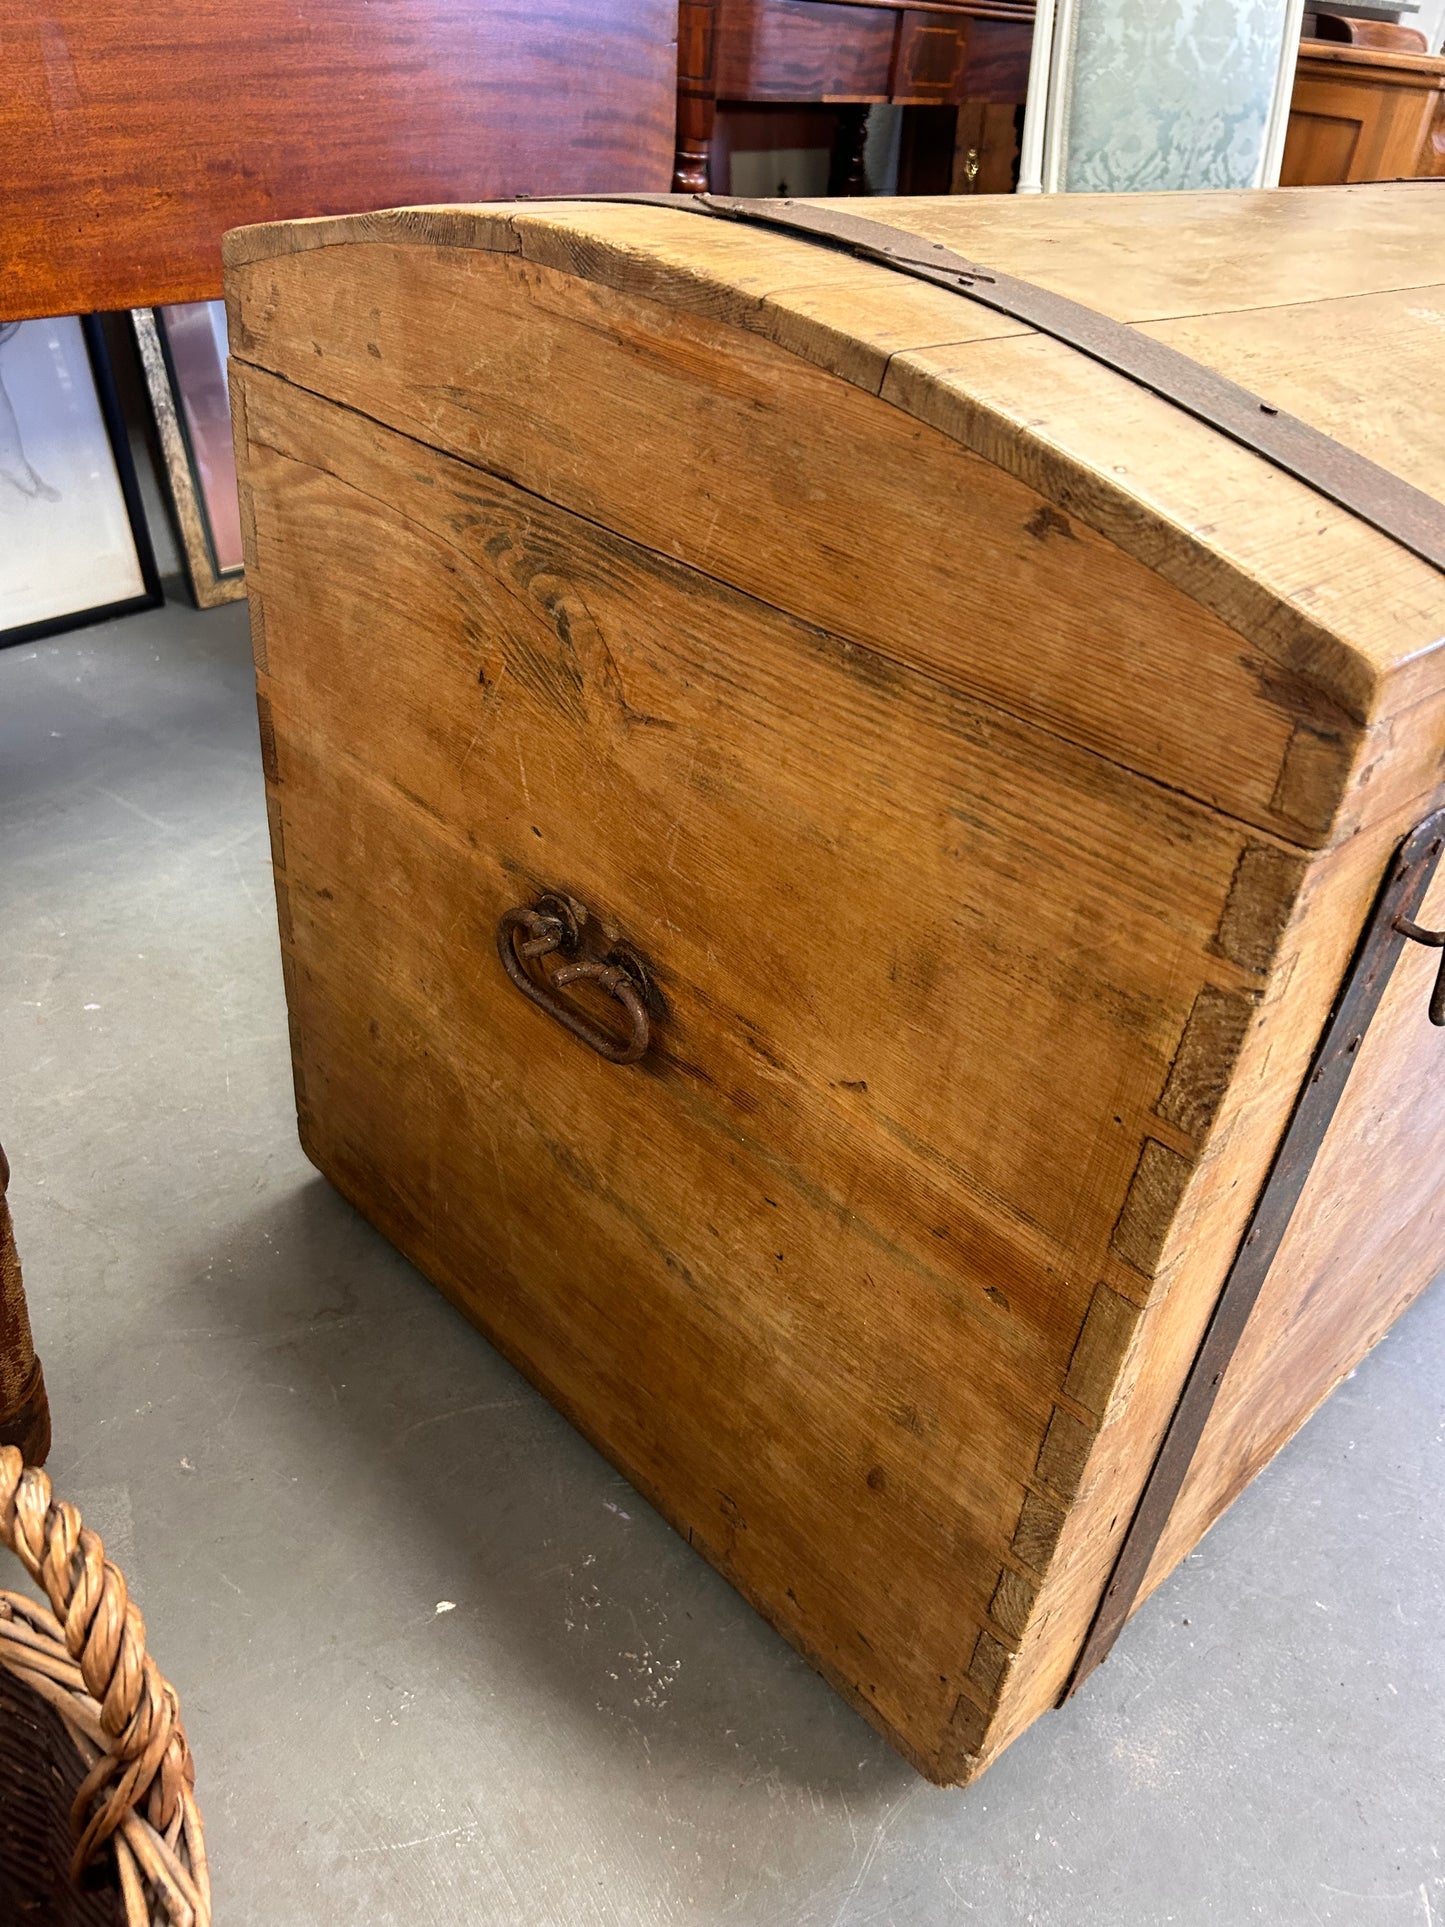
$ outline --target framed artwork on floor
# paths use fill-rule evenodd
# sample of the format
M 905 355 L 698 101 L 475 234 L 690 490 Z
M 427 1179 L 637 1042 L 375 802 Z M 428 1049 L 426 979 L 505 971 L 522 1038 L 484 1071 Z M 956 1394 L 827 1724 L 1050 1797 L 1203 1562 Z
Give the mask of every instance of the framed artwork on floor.
M 218 300 L 132 310 L 132 318 L 157 428 L 171 498 L 192 594 L 199 607 L 207 608 L 245 595 L 240 522 L 226 374 L 227 341 L 224 304 Z
M 99 321 L 92 316 L 0 321 L 0 646 L 29 640 L 160 603 L 161 595 L 131 457 Z

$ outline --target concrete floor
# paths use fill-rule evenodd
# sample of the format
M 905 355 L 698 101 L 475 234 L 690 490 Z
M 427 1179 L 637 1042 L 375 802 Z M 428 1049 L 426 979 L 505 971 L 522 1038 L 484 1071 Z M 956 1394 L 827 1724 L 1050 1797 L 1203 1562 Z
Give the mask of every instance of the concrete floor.
M 126 1569 L 189 1720 L 224 1927 L 734 1923 L 752 1927 L 1052 1923 L 1073 1927 L 1445 1925 L 1445 1390 L 1445 1293 L 1418 1305 L 1143 1612 L 1079 1701 L 1040 1722 L 970 1794 L 939 1792 L 918 1779 L 307 1165 L 296 1146 L 243 609 L 167 610 L 0 654 L 0 1127 L 57 1429 L 52 1471 Z

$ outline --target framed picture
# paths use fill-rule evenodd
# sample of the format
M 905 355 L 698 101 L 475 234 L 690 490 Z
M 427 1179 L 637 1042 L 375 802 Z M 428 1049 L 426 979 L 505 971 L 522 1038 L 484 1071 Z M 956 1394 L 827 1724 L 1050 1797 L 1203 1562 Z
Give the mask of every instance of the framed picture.
M 1205 25 L 1197 0 L 1038 0 L 1018 192 L 1125 191 L 1266 187 L 1278 184 L 1305 0 L 1233 0 Z
M 98 319 L 74 316 L 0 322 L 0 645 L 18 643 L 160 603 L 161 594 L 128 445 Z
M 150 396 L 192 595 L 202 609 L 245 595 L 238 497 L 226 375 L 227 342 L 224 304 L 218 300 L 132 310 L 132 318 Z

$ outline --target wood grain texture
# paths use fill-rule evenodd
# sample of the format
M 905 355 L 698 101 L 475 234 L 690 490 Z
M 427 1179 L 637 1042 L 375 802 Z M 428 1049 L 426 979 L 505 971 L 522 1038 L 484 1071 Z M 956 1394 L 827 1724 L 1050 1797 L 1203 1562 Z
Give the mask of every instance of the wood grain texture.
M 1031 488 L 995 472 L 945 434 L 706 314 L 682 314 L 637 295 L 607 297 L 607 311 L 627 314 L 634 344 L 625 385 L 607 373 L 614 349 L 596 325 L 597 291 L 560 267 L 500 254 L 439 250 L 418 286 L 411 250 L 374 244 L 347 252 L 348 299 L 315 305 L 304 338 L 286 319 L 314 274 L 315 256 L 281 258 L 236 277 L 235 340 L 242 354 L 562 503 L 855 641 L 949 678 L 1183 790 L 1288 834 L 1322 834 L 1362 731 L 1337 699 L 1291 686 L 1229 626 L 1203 619 L 1185 596 Z M 1285 758 L 1301 721 L 1310 723 L 1337 761 L 1334 792 L 1309 799 L 1315 823 L 1287 822 L 1275 805 Z M 850 283 L 876 281 L 876 270 L 798 245 L 796 269 L 841 304 Z M 716 267 L 753 247 L 751 236 L 693 221 L 678 244 Z M 1184 675 L 1237 747 L 1228 762 L 1168 697 Z M 486 319 L 487 357 L 457 343 L 466 365 L 450 364 L 444 317 L 463 306 Z M 965 498 L 988 536 L 964 555 L 950 536 Z M 533 246 L 559 262 L 575 251 L 572 231 L 539 225 Z M 765 284 L 737 301 L 757 323 L 785 306 L 778 290 Z M 904 493 L 917 507 L 885 548 L 872 537 Z M 1069 593 L 1084 552 L 1096 587 L 1087 607 Z M 1033 626 L 1036 654 L 1022 657 L 1009 645 L 1021 622 Z M 616 209 L 605 218 L 648 224 L 653 210 Z M 534 326 L 540 299 L 552 318 L 546 335 Z M 559 340 L 567 343 L 567 378 L 557 379 Z M 725 495 L 715 485 L 720 463 L 733 480 Z M 819 428 L 801 438 L 794 424 L 806 418 Z M 659 463 L 670 477 L 666 493 L 655 486 Z
M 1129 672 L 1091 621 L 1087 644 L 1057 633 L 1071 603 L 1050 593 L 1048 626 L 1071 663 L 1024 694 L 1003 684 L 1009 653 L 991 648 L 987 674 L 1000 701 L 1025 705 L 1198 795 L 1292 836 L 1324 837 L 1344 779 L 1317 766 L 1361 754 L 1359 729 L 1440 690 L 1432 655 L 1445 629 L 1438 574 L 1308 490 L 1127 381 L 974 304 L 799 242 L 757 238 L 695 217 L 652 209 L 539 208 L 525 217 L 527 257 L 561 274 L 556 304 L 573 303 L 581 329 L 597 282 L 666 304 L 650 318 L 650 363 L 605 428 L 624 463 L 578 461 L 573 439 L 589 427 L 557 396 L 558 420 L 525 448 L 519 421 L 547 411 L 556 388 L 529 378 L 523 320 L 530 300 L 525 267 L 510 290 L 487 266 L 481 249 L 521 250 L 520 228 L 501 211 L 422 212 L 371 222 L 305 224 L 235 236 L 235 266 L 267 262 L 265 274 L 236 278 L 235 326 L 254 329 L 256 359 L 267 359 L 266 289 L 305 272 L 281 265 L 291 251 L 365 238 L 378 242 L 367 306 L 385 317 L 406 277 L 404 248 L 439 242 L 435 301 L 467 299 L 483 275 L 516 358 L 497 361 L 519 396 L 493 411 L 448 407 L 417 345 L 396 341 L 377 362 L 358 313 L 339 313 L 323 371 L 307 350 L 285 370 L 458 451 L 532 476 L 529 487 L 590 490 L 595 512 L 666 546 L 710 527 L 715 509 L 731 519 L 741 587 L 771 597 L 794 595 L 793 547 L 778 556 L 778 530 L 803 515 L 803 558 L 853 551 L 799 611 L 896 651 L 920 624 L 936 636 L 932 598 L 947 552 L 952 472 L 918 476 L 918 538 L 885 552 L 829 509 L 830 491 L 855 485 L 825 447 L 776 450 L 761 416 L 735 393 L 709 399 L 691 377 L 712 321 L 737 324 L 861 386 L 1015 475 L 1085 537 L 1092 528 L 1152 570 L 1151 599 L 1170 582 L 1221 617 L 1219 704 L 1236 713 L 1263 700 L 1291 739 L 1299 726 L 1320 752 L 1296 738 L 1285 773 L 1268 723 L 1252 773 L 1247 732 L 1236 731 L 1237 759 L 1198 768 L 1199 738 L 1186 719 L 1171 741 L 1171 706 L 1146 695 L 1137 671 L 1171 648 L 1169 628 L 1140 606 L 1151 640 L 1118 639 Z M 1257 304 L 1264 327 L 1281 272 L 1252 266 L 1263 233 L 1317 293 L 1430 284 L 1440 251 L 1434 187 L 1325 194 L 1129 197 L 1171 203 L 1191 242 L 1180 281 L 1193 294 L 1201 255 L 1218 270 L 1214 309 Z M 1020 202 L 1020 241 L 996 197 L 954 197 L 870 206 L 1016 273 L 1045 253 L 1032 203 Z M 1129 290 L 1110 196 L 1089 221 L 1069 196 L 1054 270 L 1035 275 L 1077 297 L 1096 284 L 1114 303 Z M 756 482 L 715 506 L 710 485 L 720 407 L 738 422 L 727 452 Z M 908 456 L 883 456 L 878 493 L 890 499 L 896 462 L 938 447 L 877 412 L 878 434 Z M 1140 318 L 1169 314 L 1157 239 L 1135 276 Z M 630 475 L 624 451 L 667 447 L 678 509 L 657 496 L 645 457 Z M 1033 544 L 1067 574 L 1067 538 L 1045 517 Z M 797 499 L 790 484 L 799 460 L 828 462 Z M 1350 256 L 1357 238 L 1363 258 L 1329 275 L 1320 261 Z M 767 394 L 777 358 L 763 358 L 754 393 Z M 832 429 L 856 442 L 856 410 Z M 1134 686 L 1148 715 L 1129 721 Z M 560 458 L 572 464 L 568 481 L 549 476 Z M 739 521 L 765 502 L 765 526 Z M 1437 754 L 1428 728 L 1417 755 Z
M 1142 329 L 1294 412 L 1306 411 L 1314 424 L 1430 494 L 1445 495 L 1445 412 L 1421 403 L 1431 395 L 1445 344 L 1445 282 L 1434 290 L 1400 289 L 1374 294 L 1344 295 L 1326 302 L 1283 304 L 1264 328 L 1257 313 L 1237 312 L 1142 324 Z M 1441 319 L 1432 321 L 1429 309 L 1438 300 Z
M 928 12 L 911 9 L 902 15 L 890 91 L 893 99 L 914 104 L 948 104 L 959 99 L 971 36 L 948 12 Z
M 1215 192 L 1026 196 L 1009 203 L 973 204 L 951 196 L 873 200 L 868 217 L 898 225 L 1025 279 L 1036 281 L 1120 319 L 1135 322 L 1306 303 L 1402 288 L 1438 286 L 1445 278 L 1445 239 L 1440 216 L 1445 193 L 1431 185 L 1365 184 L 1335 195 L 1282 190 L 1245 194 Z
M 1056 1701 L 1065 1686 L 1261 1186 L 1392 851 L 1403 834 L 1445 796 L 1441 785 L 1402 806 L 1397 816 L 1315 858 L 1291 891 L 1288 923 L 1259 971 L 1247 1028 L 1212 1015 L 1192 1017 L 1154 1115 L 1174 1115 L 1181 1059 L 1194 1058 L 1193 1084 L 1207 1053 L 1217 1068 L 1206 1082 L 1227 1087 L 1198 1118 L 1198 1153 L 1158 1245 L 1142 1316 L 1116 1355 L 1109 1401 L 1079 1476 L 1075 1503 L 1059 1526 L 1038 1605 L 1011 1671 L 1008 1696 L 986 1739 L 985 1758 L 993 1758 Z M 1272 1414 L 1275 1448 L 1303 1422 L 1321 1395 L 1300 1371 L 1285 1365 L 1277 1378 L 1267 1349 L 1246 1354 L 1236 1376 L 1234 1402 L 1246 1430 L 1257 1410 Z M 1151 1568 L 1150 1585 L 1157 1585 L 1234 1494 L 1229 1438 L 1210 1423 L 1187 1494 L 1187 1509 Z M 1364 1350 L 1353 1328 L 1357 1317 L 1383 1330 L 1393 1287 L 1384 1282 L 1372 1307 L 1347 1313 L 1334 1337 L 1341 1374 Z M 1419 1201 L 1401 1199 L 1392 1234 L 1423 1246 L 1431 1232 L 1404 1229 L 1419 1214 Z M 1347 1169 L 1360 1153 L 1346 1126 L 1341 1162 Z M 1347 1243 L 1331 1254 L 1343 1275 L 1353 1272 Z M 1276 1301 L 1273 1274 L 1260 1302 Z M 1439 1072 L 1438 1049 L 1427 1060 Z
M 1445 1200 L 1438 1179 L 1445 1162 L 1445 1097 L 1441 1032 L 1429 1025 L 1427 1010 L 1439 955 L 1410 944 L 1397 965 L 1384 1001 L 1366 1036 L 1354 1071 L 1286 1238 L 1225 1377 L 1192 1470 L 1153 1560 L 1143 1593 L 1151 1591 L 1420 1292 L 1445 1270 Z M 1418 917 L 1428 928 L 1445 927 L 1445 879 L 1437 878 Z
M 706 192 L 709 187 L 709 154 L 715 126 L 717 91 L 717 0 L 679 0 L 678 21 L 677 135 L 671 190 L 681 193 Z
M 317 1163 L 498 1341 L 925 1773 L 967 1781 L 1056 1696 L 1070 1670 L 1394 842 L 1445 790 L 1445 597 L 1433 571 L 1115 376 L 969 303 L 797 242 L 647 208 L 438 209 L 241 233 L 230 240 L 230 292 L 258 680 L 302 1137 Z M 1269 337 L 1317 323 L 1301 309 L 1377 303 L 1410 353 L 1408 275 L 1434 272 L 1428 201 L 1402 195 L 1243 196 L 1232 227 L 1213 197 L 1175 197 L 1180 286 L 1152 258 L 1120 274 L 1121 230 L 1062 213 L 1051 273 L 1103 288 L 1222 360 L 1288 373 Z M 603 1064 L 515 992 L 491 947 L 497 916 L 549 886 L 593 902 L 654 964 L 670 1009 L 655 1052 L 631 1071 Z M 1405 1192 L 1347 1315 L 1310 1297 L 1297 1359 L 1277 1378 L 1266 1339 L 1248 1357 L 1164 1558 L 1177 1556 L 1400 1302 L 1393 1256 L 1423 1272 L 1440 1224 L 1423 1186 Z M 1321 323 L 1298 404 L 1365 433 L 1369 376 Z M 921 217 L 1018 252 L 1050 258 L 1038 216 L 928 203 Z M 1264 222 L 1299 256 L 1309 300 L 1246 258 Z M 1321 226 L 1369 236 L 1332 279 L 1317 257 Z
M 1026 89 L 1032 37 L 1032 11 L 975 0 L 937 7 L 903 5 L 899 0 L 868 7 L 855 0 L 716 0 L 716 89 L 718 98 L 736 102 L 885 101 L 915 105 L 956 104 L 967 98 L 1021 103 Z
M 1087 1435 L 1090 1346 L 1079 1335 L 1139 1156 L 1140 1100 L 1160 1083 L 1203 976 L 1240 980 L 1207 946 L 1227 898 L 1243 837 L 1200 808 L 605 535 L 463 465 L 249 371 L 243 381 L 249 487 L 264 503 L 253 571 L 264 604 L 269 752 L 288 885 L 284 918 L 309 1149 L 650 1490 L 710 1547 L 774 1619 L 856 1686 L 879 1720 L 920 1758 L 937 1758 L 1010 1552 L 1026 1490 L 1066 1484 L 1072 1440 Z M 490 925 L 509 903 L 558 881 L 606 908 L 658 965 L 671 1011 L 650 1075 L 621 1083 L 517 997 L 492 957 Z M 868 1564 L 826 1572 L 825 1547 L 875 1513 L 880 1546 L 906 1528 L 920 1559 L 881 1618 Z M 728 1462 L 739 1378 L 799 1415 L 799 1436 L 746 1479 Z M 849 1455 L 860 1369 L 872 1378 L 880 1428 L 855 1475 L 848 1523 L 820 1500 L 819 1453 Z M 1040 887 L 1060 864 L 1055 825 L 1069 821 L 1069 871 L 1112 921 L 1108 942 L 1083 948 L 1074 897 Z M 529 1260 L 549 1213 L 583 1212 L 582 1246 L 566 1245 L 566 1315 L 560 1277 Z M 483 1253 L 461 1212 L 437 1218 L 425 1197 L 490 1198 L 480 1215 L 502 1235 Z M 406 1149 L 384 1151 L 371 1129 L 379 1075 Z M 378 609 L 406 609 L 409 646 L 395 662 Z M 870 743 L 864 761 L 819 763 L 824 738 Z M 508 1118 L 491 1094 L 530 1078 L 526 1115 Z M 628 1359 L 636 1421 L 612 1414 L 615 1377 Z M 670 1349 L 697 1345 L 707 1372 L 684 1387 Z M 780 1522 L 811 1491 L 812 1549 Z M 449 1133 L 446 1172 L 427 1116 L 473 1121 Z M 949 1041 L 947 1012 L 978 1011 L 977 1028 Z M 1096 1096 L 1060 1131 L 1081 1074 Z M 719 1493 L 758 1535 L 736 1545 Z M 500 1299 L 468 1280 L 517 1272 Z M 570 1357 L 536 1331 L 565 1319 Z M 1141 808 L 1163 814 L 1154 840 L 1136 835 Z M 1007 1051 L 1019 1068 L 1002 1086 L 991 1069 Z
M 901 15 L 893 9 L 849 6 L 842 0 L 718 0 L 717 98 L 736 101 L 887 100 Z
M 5 15 L 5 110 L 0 120 L 0 313 L 13 318 L 209 299 L 221 293 L 220 235 L 241 223 L 418 201 L 508 194 L 666 188 L 671 172 L 676 74 L 676 0 L 317 0 L 300 10 L 279 0 L 11 0 Z
M 1306 39 L 1300 47 L 1280 179 L 1285 187 L 1394 180 L 1431 173 L 1429 140 L 1445 94 L 1445 60 L 1424 53 L 1381 47 L 1334 45 Z
M 1033 39 L 1032 21 L 1021 24 L 1011 20 L 984 17 L 975 19 L 970 27 L 966 61 L 949 98 L 956 103 L 979 101 L 1021 110 L 1027 89 Z
M 41 1363 L 35 1352 L 21 1265 L 7 1194 L 9 1172 L 5 1154 L 0 1148 L 0 1448 L 15 1446 L 26 1464 L 42 1465 L 49 1453 L 51 1438 L 50 1410 Z

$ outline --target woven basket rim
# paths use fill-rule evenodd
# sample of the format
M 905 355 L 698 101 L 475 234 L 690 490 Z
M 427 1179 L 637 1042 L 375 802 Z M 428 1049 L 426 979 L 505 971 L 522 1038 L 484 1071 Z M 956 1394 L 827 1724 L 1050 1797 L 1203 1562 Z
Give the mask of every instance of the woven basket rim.
M 0 1536 L 45 1595 L 48 1607 L 23 1594 L 0 1590 L 0 1667 L 60 1715 L 85 1772 L 70 1818 L 76 1844 L 70 1872 L 75 1882 L 101 1856 L 109 1856 L 127 1927 L 211 1927 L 211 1895 L 202 1824 L 194 1793 L 194 1769 L 175 1694 L 146 1650 L 144 1623 L 120 1573 L 74 1507 L 55 1499 L 45 1471 L 23 1465 L 18 1449 L 0 1446 Z

